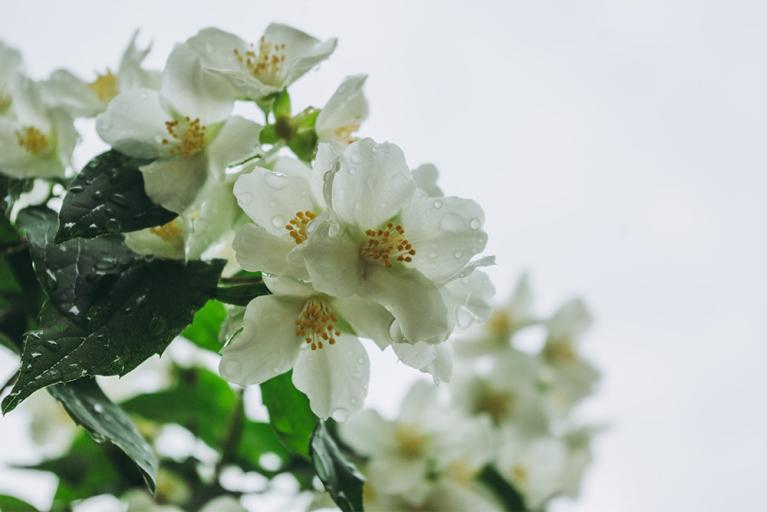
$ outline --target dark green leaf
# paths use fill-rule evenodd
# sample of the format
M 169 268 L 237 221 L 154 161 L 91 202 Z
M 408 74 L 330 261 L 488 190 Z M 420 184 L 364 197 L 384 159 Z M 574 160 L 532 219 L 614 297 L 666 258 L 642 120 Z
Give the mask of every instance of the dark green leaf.
M 29 178 L 21 179 L 13 178 L 0 174 L 0 209 L 2 209 L 2 213 L 6 213 L 10 211 L 13 204 L 19 197 L 23 193 L 30 191 L 32 188 L 34 180 Z
M 64 199 L 60 214 L 60 224 L 56 239 L 57 243 L 77 237 L 91 238 L 108 233 L 116 233 L 127 232 L 164 224 L 175 218 L 177 214 L 169 211 L 152 202 L 145 193 L 143 177 L 138 167 L 148 164 L 148 160 L 136 159 L 122 154 L 114 150 L 110 150 L 96 157 L 88 163 L 72 183 Z
M 486 466 L 479 475 L 479 479 L 489 488 L 494 492 L 503 505 L 505 510 L 512 512 L 525 512 L 527 509 L 523 497 L 507 480 L 503 478 L 493 466 Z
M 38 509 L 26 502 L 14 497 L 6 495 L 0 495 L 0 512 L 37 512 Z
M 295 387 L 292 382 L 292 372 L 287 372 L 261 384 L 262 400 L 268 410 L 271 424 L 284 446 L 291 452 L 309 458 L 309 446 L 312 434 L 317 423 L 318 419 L 310 409 L 308 398 Z
M 42 279 L 58 307 L 48 304 L 43 307 L 39 322 L 40 328 L 26 334 L 20 377 L 12 392 L 3 402 L 3 411 L 8 412 L 31 393 L 45 386 L 95 375 L 123 375 L 155 353 L 160 354 L 177 334 L 190 323 L 195 312 L 213 295 L 224 261 L 218 260 L 207 262 L 196 261 L 185 263 L 177 261 L 137 258 L 122 265 L 115 259 L 109 260 L 109 270 L 100 270 L 98 262 L 105 262 L 106 256 L 94 257 L 91 242 L 100 247 L 107 239 L 76 241 L 78 251 L 63 251 L 35 266 L 38 276 L 48 276 Z M 59 278 L 48 266 L 57 269 L 78 269 L 80 261 L 97 261 L 92 268 L 75 271 L 76 277 Z M 93 276 L 98 286 L 77 288 L 78 284 L 90 281 L 88 276 Z M 62 313 L 71 297 L 78 310 Z M 110 272 L 115 265 L 121 266 L 119 274 Z M 49 215 L 35 214 L 42 223 Z
M 156 456 L 152 449 L 138 432 L 124 411 L 107 397 L 93 379 L 84 379 L 76 381 L 52 386 L 47 389 L 65 408 L 74 421 L 83 426 L 97 442 L 109 441 L 125 453 L 140 469 L 151 492 L 155 490 L 157 477 L 158 463 Z
M 319 422 L 311 439 L 311 457 L 318 477 L 336 504 L 343 512 L 363 511 L 363 488 L 365 479 L 353 464 L 339 448 L 329 432 L 325 422 Z
M 221 303 L 214 300 L 209 300 L 206 305 L 195 314 L 193 322 L 180 334 L 185 338 L 191 341 L 200 347 L 217 353 L 222 347 L 219 337 L 222 325 L 227 315 L 225 306 Z
M 259 296 L 266 295 L 270 293 L 265 284 L 262 281 L 261 283 L 239 284 L 224 286 L 220 286 L 216 289 L 215 298 L 222 302 L 233 305 L 245 306 L 254 298 Z

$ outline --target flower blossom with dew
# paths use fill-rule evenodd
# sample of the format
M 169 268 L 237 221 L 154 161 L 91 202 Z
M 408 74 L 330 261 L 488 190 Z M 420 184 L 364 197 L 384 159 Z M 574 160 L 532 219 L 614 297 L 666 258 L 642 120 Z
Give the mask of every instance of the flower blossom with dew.
M 530 436 L 524 435 L 512 427 L 507 427 L 503 433 L 503 440 L 500 444 L 496 464 L 499 473 L 513 485 L 525 498 L 526 505 L 531 509 L 540 509 L 544 507 L 547 501 L 557 495 L 562 489 L 563 479 L 567 463 L 567 449 L 563 440 L 546 435 Z
M 506 305 L 492 311 L 484 324 L 480 325 L 466 336 L 455 343 L 456 354 L 465 357 L 472 357 L 490 355 L 501 355 L 512 350 L 512 339 L 516 333 L 523 329 L 541 323 L 532 311 L 533 297 L 528 275 L 522 275 L 519 279 L 512 295 Z
M 46 178 L 63 177 L 70 164 L 73 151 L 79 139 L 73 123 L 73 118 L 63 110 L 46 106 L 42 100 L 38 84 L 23 76 L 16 76 L 9 84 L 8 109 L 4 115 L 0 115 L 0 173 L 15 178 L 30 178 L 35 177 Z
M 485 214 L 476 202 L 456 197 L 428 198 L 417 194 L 417 187 L 400 148 L 390 143 L 377 144 L 371 139 L 363 139 L 347 146 L 338 153 L 328 144 L 320 144 L 313 172 L 317 175 L 327 175 L 324 185 L 328 214 L 317 220 L 298 250 L 315 289 L 333 296 L 359 295 L 378 302 L 391 312 L 396 321 L 391 330 L 394 341 L 413 343 L 421 341 L 438 344 L 450 335 L 452 326 L 444 288 L 450 281 L 469 275 L 476 266 L 484 263 L 470 260 L 484 249 L 487 237 L 482 228 Z
M 594 388 L 600 377 L 598 370 L 578 353 L 578 341 L 591 325 L 592 319 L 583 301 L 579 299 L 573 299 L 562 306 L 547 322 L 548 332 L 546 342 L 540 356 L 544 364 L 543 386 L 554 413 L 564 414 L 584 398 L 593 393 Z
M 11 93 L 11 85 L 19 76 L 23 75 L 24 71 L 23 61 L 20 52 L 14 48 L 7 46 L 0 40 L 0 117 L 11 113 L 12 98 Z
M 292 380 L 296 387 L 309 397 L 311 410 L 321 418 L 331 417 L 342 422 L 362 407 L 368 389 L 369 361 L 367 353 L 357 336 L 379 339 L 386 336 L 391 320 L 390 314 L 378 304 L 360 297 L 335 298 L 318 292 L 308 285 L 289 278 L 273 278 L 266 275 L 263 279 L 273 295 L 256 297 L 247 306 L 243 321 L 243 329 L 222 350 L 220 372 L 227 380 L 242 385 L 260 384 L 293 368 Z
M 365 491 L 365 510 L 502 510 L 477 482 L 476 478 L 483 467 L 492 462 L 497 442 L 491 426 L 486 419 L 471 419 L 456 414 L 439 403 L 434 386 L 419 381 L 410 389 L 402 404 L 398 418 L 393 421 L 385 420 L 374 410 L 365 410 L 339 426 L 339 434 L 343 442 L 368 461 L 362 467 L 366 478 Z
M 225 171 L 228 165 L 250 155 L 256 147 L 261 126 L 238 116 L 229 116 L 233 106 L 229 85 L 220 77 L 210 74 L 201 68 L 198 57 L 184 44 L 176 46 L 167 61 L 159 91 L 142 88 L 122 92 L 110 102 L 106 111 L 97 117 L 96 127 L 100 136 L 114 148 L 130 156 L 154 160 L 141 168 L 147 196 L 156 203 L 181 215 L 168 225 L 149 229 L 134 241 L 134 250 L 141 244 L 149 251 L 153 246 L 178 253 L 181 246 L 186 259 L 195 259 L 223 235 L 234 221 L 237 211 Z
M 49 105 L 64 108 L 77 117 L 92 117 L 104 111 L 110 101 L 120 93 L 133 89 L 146 88 L 155 90 L 160 87 L 160 72 L 142 69 L 142 62 L 151 50 L 151 44 L 144 48 L 140 48 L 135 44 L 139 33 L 136 30 L 124 51 L 115 74 L 108 68 L 102 73 L 98 73 L 93 81 L 87 82 L 69 71 L 62 69 L 55 70 L 41 85 L 41 91 L 43 98 Z
M 354 134 L 359 130 L 361 123 L 368 117 L 368 103 L 362 89 L 367 79 L 367 75 L 352 75 L 344 80 L 321 110 L 316 119 L 315 128 L 319 142 L 327 142 L 345 145 L 356 141 Z
M 491 370 L 486 375 L 470 372 L 459 372 L 451 384 L 451 395 L 452 403 L 466 414 L 474 416 L 486 416 L 498 427 L 510 424 L 525 432 L 539 432 L 547 430 L 549 420 L 544 400 L 540 390 L 540 380 L 541 370 L 539 361 L 533 356 L 515 351 L 497 357 Z
M 187 44 L 198 54 L 204 68 L 228 79 L 234 87 L 236 97 L 257 100 L 276 92 L 283 90 L 332 54 L 336 46 L 336 38 L 321 41 L 303 32 L 282 24 L 271 23 L 266 29 L 257 45 L 250 44 L 233 34 L 214 28 L 206 28 L 188 40 Z

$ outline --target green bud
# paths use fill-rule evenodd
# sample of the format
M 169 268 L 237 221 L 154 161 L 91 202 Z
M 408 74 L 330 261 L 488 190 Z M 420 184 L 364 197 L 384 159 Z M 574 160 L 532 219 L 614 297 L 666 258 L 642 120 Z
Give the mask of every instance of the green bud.
M 290 97 L 287 91 L 283 91 L 279 93 L 278 92 L 272 105 L 272 110 L 276 118 L 285 117 L 291 117 L 291 102 Z

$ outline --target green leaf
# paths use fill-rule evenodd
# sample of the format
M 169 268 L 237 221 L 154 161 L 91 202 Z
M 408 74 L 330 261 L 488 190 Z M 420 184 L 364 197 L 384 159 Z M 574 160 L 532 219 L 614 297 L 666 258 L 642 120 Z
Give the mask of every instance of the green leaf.
M 196 313 L 192 322 L 181 334 L 185 338 L 191 341 L 200 347 L 217 353 L 222 347 L 219 337 L 222 325 L 226 318 L 227 314 L 225 306 L 222 303 L 215 300 L 209 300 L 205 306 Z
M 239 284 L 229 285 L 224 285 L 217 287 L 215 294 L 215 298 L 224 303 L 234 305 L 245 306 L 254 298 L 259 296 L 266 295 L 270 293 L 264 282 L 258 283 Z
M 45 247 L 45 258 L 35 258 L 35 268 L 53 301 L 43 306 L 39 320 L 39 328 L 26 334 L 20 375 L 12 392 L 3 401 L 3 411 L 7 413 L 33 392 L 45 386 L 95 375 L 124 375 L 153 354 L 161 354 L 173 338 L 192 321 L 194 313 L 211 298 L 225 261 L 220 260 L 184 262 L 135 257 L 129 262 L 109 238 L 66 242 L 76 245 L 77 250 L 61 250 L 52 257 Z M 37 210 L 29 214 L 41 223 L 50 219 L 50 214 Z M 31 241 L 34 237 L 35 229 L 29 229 Z M 108 252 L 103 253 L 105 243 L 109 243 Z M 71 302 L 76 309 L 66 309 Z
M 0 512 L 38 512 L 38 509 L 26 502 L 14 497 L 6 495 L 0 495 Z
M 155 492 L 158 467 L 158 460 L 152 449 L 138 432 L 125 412 L 108 398 L 93 379 L 84 379 L 76 381 L 52 386 L 48 388 L 49 393 L 62 404 L 74 421 L 84 427 L 97 443 L 107 440 L 116 446 L 131 459 L 142 472 L 148 487 L 152 493 Z
M 311 440 L 311 456 L 317 475 L 336 504 L 343 512 L 363 511 L 363 488 L 365 479 L 353 464 L 339 448 L 329 432 L 325 422 L 321 421 L 317 425 Z
M 277 436 L 273 428 L 268 423 L 256 422 L 248 420 L 244 423 L 240 441 L 237 450 L 235 463 L 239 465 L 244 471 L 253 470 L 257 471 L 268 476 L 275 476 L 279 471 L 267 470 L 261 466 L 260 457 L 267 453 L 272 453 L 278 456 L 283 462 L 283 468 L 286 461 L 290 460 L 290 455 L 286 450 L 282 443 Z
M 4 214 L 10 212 L 12 205 L 20 196 L 22 194 L 31 190 L 34 183 L 33 179 L 27 178 L 21 179 L 8 177 L 0 174 L 0 208 Z
M 114 150 L 110 150 L 96 157 L 88 163 L 73 181 L 64 199 L 60 214 L 60 224 L 56 239 L 57 243 L 77 237 L 91 238 L 108 233 L 116 233 L 127 232 L 164 224 L 178 215 L 152 202 L 145 193 L 143 176 L 138 167 L 148 164 L 149 160 L 136 159 L 122 154 Z
M 295 387 L 292 382 L 292 372 L 288 371 L 261 384 L 262 401 L 268 410 L 271 424 L 284 446 L 291 452 L 309 458 L 309 444 L 318 419 L 310 409 L 308 398 Z
M 493 466 L 486 466 L 480 473 L 478 477 L 487 487 L 491 489 L 501 502 L 505 510 L 512 512 L 526 512 L 527 508 L 523 497 L 507 480 L 503 478 Z

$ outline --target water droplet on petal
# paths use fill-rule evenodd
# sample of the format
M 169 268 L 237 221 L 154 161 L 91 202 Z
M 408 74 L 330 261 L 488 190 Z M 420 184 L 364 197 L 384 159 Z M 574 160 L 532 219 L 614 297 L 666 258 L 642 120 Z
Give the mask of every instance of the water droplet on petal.
M 474 218 L 470 220 L 469 224 L 472 230 L 479 230 L 482 224 L 480 220 L 476 218 Z
M 284 218 L 280 215 L 275 215 L 272 219 L 272 225 L 276 228 L 284 227 L 284 226 L 286 222 Z
M 459 259 L 462 258 L 463 254 L 463 252 L 459 250 L 457 251 L 455 251 L 453 255 L 455 259 Z
M 253 200 L 253 196 L 251 193 L 247 192 L 242 192 L 237 197 L 238 201 L 241 206 L 247 206 L 251 204 Z
M 239 361 L 235 360 L 224 360 L 221 366 L 221 371 L 222 375 L 226 378 L 233 379 L 239 379 L 242 365 Z
M 443 201 L 438 199 L 433 202 L 434 209 L 440 209 L 443 205 Z
M 396 342 L 401 342 L 405 341 L 404 332 L 403 334 L 400 324 L 395 318 L 390 324 L 388 329 L 390 338 Z
M 474 321 L 474 317 L 465 307 L 459 307 L 456 313 L 456 320 L 458 327 L 462 329 L 466 329 L 471 326 Z
M 333 411 L 331 415 L 334 420 L 342 422 L 347 420 L 349 417 L 349 411 L 348 411 L 344 408 L 338 408 Z
M 285 188 L 288 184 L 288 180 L 285 174 L 275 172 L 269 172 L 264 175 L 264 180 L 272 189 L 277 190 L 281 190 Z

